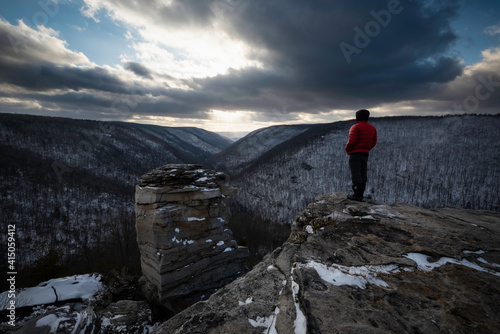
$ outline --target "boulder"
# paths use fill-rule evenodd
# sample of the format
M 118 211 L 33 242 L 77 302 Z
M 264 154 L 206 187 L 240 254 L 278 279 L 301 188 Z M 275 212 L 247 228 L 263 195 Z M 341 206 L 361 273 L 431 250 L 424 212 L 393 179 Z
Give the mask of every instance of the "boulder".
M 37 311 L 33 313 L 30 320 L 20 324 L 21 328 L 15 331 L 16 334 L 35 334 L 58 333 L 76 333 L 89 334 L 94 333 L 99 330 L 98 319 L 98 315 L 92 306 L 83 306 L 77 303 L 69 303 L 60 307 L 54 307 L 45 313 L 43 309 L 42 311 L 43 315 L 37 315 Z M 11 331 L 6 331 L 7 333 Z
M 121 300 L 110 305 L 105 309 L 100 312 L 100 331 L 105 333 L 108 332 L 117 332 L 134 333 L 138 334 L 143 333 L 149 333 L 153 326 L 150 325 L 151 321 L 151 310 L 147 302 L 143 301 Z
M 137 334 L 150 333 L 156 326 L 152 324 L 151 313 L 151 309 L 146 301 L 141 301 L 121 300 L 108 306 L 102 310 L 98 310 L 93 303 L 88 304 L 76 303 L 68 303 L 60 307 L 52 306 L 45 309 L 41 308 L 37 311 L 33 312 L 31 319 L 19 324 L 19 329 L 15 328 L 0 328 L 0 331 L 4 329 L 6 333 L 27 334 L 68 333 L 79 333 L 83 334 L 102 333 L 124 333 Z M 36 313 L 43 313 L 40 316 Z
M 218 291 L 207 300 L 198 303 L 171 318 L 156 329 L 154 333 L 387 333 L 494 333 L 500 328 L 500 247 L 500 213 L 447 208 L 428 210 L 406 204 L 388 205 L 371 201 L 360 203 L 348 200 L 344 193 L 334 193 L 321 196 L 299 214 L 293 224 L 290 238 L 249 272 Z
M 141 255 L 141 261 L 143 290 L 148 300 L 166 308 L 175 313 L 202 299 L 207 298 L 215 291 L 248 271 L 246 260 L 249 254 L 247 249 L 237 245 L 228 226 L 230 211 L 227 203 L 229 196 L 234 195 L 236 189 L 225 184 L 227 176 L 220 172 L 201 168 L 201 165 L 175 165 L 171 164 L 153 170 L 141 177 L 136 189 L 136 219 L 137 239 Z
M 0 333 L 27 333 L 78 333 L 82 334 L 101 333 L 120 333 L 141 334 L 150 333 L 158 324 L 148 303 L 144 300 L 130 300 L 135 297 L 143 298 L 137 294 L 137 276 L 130 274 L 125 269 L 120 272 L 114 270 L 106 276 L 106 284 L 103 284 L 101 275 L 78 275 L 54 279 L 41 283 L 35 287 L 23 289 L 16 292 L 16 300 L 21 306 L 23 302 L 31 302 L 24 306 L 16 309 L 16 317 L 15 326 L 5 323 L 0 324 Z M 59 295 L 59 301 L 47 299 L 49 292 Z M 112 301 L 121 297 L 128 300 Z

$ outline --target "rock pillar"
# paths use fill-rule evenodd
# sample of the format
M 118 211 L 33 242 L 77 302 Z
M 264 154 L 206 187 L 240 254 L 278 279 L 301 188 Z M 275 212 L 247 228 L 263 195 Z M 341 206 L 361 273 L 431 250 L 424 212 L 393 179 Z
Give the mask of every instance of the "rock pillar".
M 227 225 L 230 215 L 227 198 L 236 193 L 236 189 L 225 185 L 226 174 L 212 170 L 202 169 L 200 165 L 166 165 L 149 172 L 141 177 L 136 189 L 136 224 L 138 245 L 141 253 L 141 265 L 143 276 L 143 290 L 150 300 L 176 313 L 196 302 L 209 296 L 218 289 L 248 271 L 245 259 L 248 255 L 248 250 L 237 245 Z

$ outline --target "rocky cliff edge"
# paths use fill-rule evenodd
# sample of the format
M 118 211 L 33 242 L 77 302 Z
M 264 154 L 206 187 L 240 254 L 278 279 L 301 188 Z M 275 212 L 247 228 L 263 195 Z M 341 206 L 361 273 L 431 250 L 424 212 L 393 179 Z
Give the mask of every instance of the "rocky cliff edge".
M 153 170 L 142 176 L 136 188 L 136 218 L 137 240 L 141 256 L 141 261 L 143 290 L 147 299 L 176 313 L 201 300 L 205 299 L 215 291 L 248 271 L 245 259 L 249 256 L 248 249 L 237 245 L 228 226 L 230 214 L 228 198 L 236 193 L 236 188 L 225 185 L 226 175 L 213 170 L 202 169 L 200 165 L 183 165 L 169 164 Z
M 346 194 L 334 193 L 320 196 L 296 217 L 289 239 L 247 274 L 221 289 L 207 300 L 196 304 L 163 323 L 154 333 L 385 333 L 492 333 L 500 328 L 500 232 L 500 213 L 496 212 L 462 210 L 450 208 L 427 210 L 406 204 L 386 205 L 371 201 L 360 203 L 346 199 Z

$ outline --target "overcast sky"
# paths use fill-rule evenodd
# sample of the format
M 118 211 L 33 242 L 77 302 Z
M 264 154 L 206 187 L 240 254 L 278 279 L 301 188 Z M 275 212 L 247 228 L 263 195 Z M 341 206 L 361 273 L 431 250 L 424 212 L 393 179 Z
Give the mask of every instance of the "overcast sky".
M 23 113 L 103 120 L 118 120 L 172 126 L 195 126 L 214 131 L 247 131 L 275 124 L 320 123 L 352 118 L 356 110 L 367 107 L 374 116 L 397 115 L 437 115 L 451 113 L 499 113 L 500 97 L 500 0 L 356 0 L 141 0 L 15 0 L 0 3 L 0 112 Z

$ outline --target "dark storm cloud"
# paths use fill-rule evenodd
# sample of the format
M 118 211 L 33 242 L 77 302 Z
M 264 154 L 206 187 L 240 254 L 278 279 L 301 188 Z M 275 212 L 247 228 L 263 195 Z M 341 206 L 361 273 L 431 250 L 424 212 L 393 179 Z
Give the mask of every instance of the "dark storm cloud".
M 125 83 L 109 71 L 97 66 L 88 68 L 70 66 L 55 64 L 29 64 L 5 63 L 0 63 L 0 82 L 12 84 L 25 89 L 41 91 L 56 89 L 70 89 L 74 90 L 87 89 L 117 93 L 128 93 L 129 91 Z
M 489 53 L 480 66 L 472 66 L 468 67 L 467 74 L 448 84 L 444 90 L 434 96 L 434 100 L 441 102 L 441 108 L 452 112 L 461 113 L 467 112 L 470 113 L 499 113 L 498 107 L 500 104 L 500 50 L 495 54 Z
M 331 94 L 337 100 L 362 96 L 376 102 L 412 98 L 433 89 L 436 83 L 449 82 L 462 73 L 462 66 L 459 60 L 447 53 L 457 38 L 450 27 L 450 21 L 458 14 L 458 1 L 438 1 L 423 3 L 419 1 L 371 1 L 332 1 L 328 0 L 311 2 L 278 0 L 270 1 L 258 0 L 246 3 L 231 15 L 227 15 L 227 22 L 238 36 L 257 48 L 268 50 L 264 61 L 289 81 L 279 83 L 272 81 L 261 86 L 279 89 L 282 84 L 284 94 L 288 93 L 291 85 L 295 90 L 316 91 L 318 95 Z M 340 46 L 343 42 L 357 49 L 348 59 Z M 249 82 L 254 82 L 255 78 L 249 78 Z
M 116 70 L 109 70 L 93 65 L 81 54 L 69 51 L 56 44 L 54 38 L 47 38 L 51 43 L 29 39 L 26 28 L 3 25 L 6 34 L 0 35 L 0 81 L 28 90 L 19 96 L 34 99 L 44 105 L 58 105 L 71 110 L 71 104 L 97 114 L 99 110 L 115 115 L 135 114 L 180 117 L 205 118 L 209 109 L 258 111 L 262 120 L 273 120 L 294 112 L 320 113 L 334 109 L 351 109 L 370 108 L 393 102 L 427 100 L 432 99 L 436 103 L 427 105 L 427 110 L 450 109 L 458 100 L 459 104 L 476 91 L 477 79 L 464 76 L 464 64 L 451 51 L 458 37 L 449 25 L 460 11 L 459 0 L 431 0 L 427 1 L 395 0 L 318 0 L 314 1 L 290 0 L 252 0 L 174 1 L 171 6 L 162 5 L 155 1 L 109 0 L 108 5 L 122 8 L 126 7 L 128 12 L 163 27 L 188 29 L 192 27 L 217 27 L 236 40 L 242 41 L 252 49 L 251 56 L 263 67 L 248 67 L 207 78 L 175 79 L 164 73 L 160 74 L 138 62 L 126 62 L 123 67 L 133 73 L 149 86 L 136 89 Z M 500 87 L 495 86 L 499 79 L 494 76 L 490 98 L 481 100 L 478 108 L 493 105 L 498 99 Z M 55 95 L 35 94 L 54 89 L 69 89 L 74 91 Z M 28 39 L 29 43 L 17 44 L 18 50 L 13 53 L 12 39 L 4 36 L 16 37 L 15 41 Z M 161 79 L 176 82 L 177 86 L 190 86 L 190 90 L 171 88 Z M 488 69 L 473 70 L 488 79 Z M 52 51 L 51 58 L 41 56 Z M 488 92 L 483 88 L 481 98 Z M 419 107 L 424 108 L 421 102 L 415 102 Z M 73 66 L 76 62 L 86 66 Z M 465 103 L 476 102 L 470 98 Z M 488 68 L 496 69 L 497 65 Z
M 139 63 L 135 62 L 126 62 L 124 65 L 125 68 L 131 71 L 137 75 L 148 79 L 152 79 L 152 72 L 145 66 Z
M 10 84 L 27 90 L 42 91 L 57 89 L 70 89 L 74 90 L 87 89 L 119 93 L 127 93 L 125 83 L 109 70 L 90 64 L 89 60 L 82 54 L 67 49 L 65 43 L 59 39 L 54 31 L 41 27 L 36 31 L 27 26 L 22 22 L 18 22 L 17 26 L 12 25 L 0 19 L 0 83 Z

